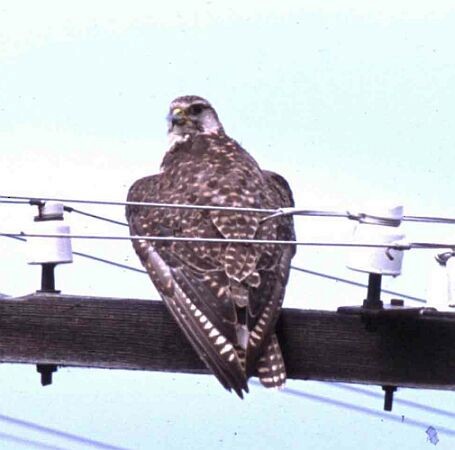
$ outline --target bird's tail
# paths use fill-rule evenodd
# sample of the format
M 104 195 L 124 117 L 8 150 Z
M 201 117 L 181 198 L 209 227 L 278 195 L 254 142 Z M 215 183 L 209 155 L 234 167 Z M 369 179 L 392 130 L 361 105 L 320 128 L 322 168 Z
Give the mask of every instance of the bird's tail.
M 284 386 L 286 379 L 286 372 L 283 358 L 279 343 L 276 334 L 273 334 L 270 339 L 257 363 L 257 371 L 259 379 L 264 386 L 268 388 L 279 388 Z

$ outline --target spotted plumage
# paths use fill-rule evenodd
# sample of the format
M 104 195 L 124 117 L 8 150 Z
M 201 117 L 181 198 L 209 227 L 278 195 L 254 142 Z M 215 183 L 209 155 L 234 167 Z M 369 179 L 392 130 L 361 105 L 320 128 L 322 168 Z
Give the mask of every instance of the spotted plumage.
M 296 249 L 291 245 L 185 242 L 135 240 L 132 244 L 168 308 L 197 353 L 224 386 L 242 396 L 243 391 L 248 391 L 247 379 L 257 374 L 265 387 L 280 387 L 286 379 L 285 367 L 275 332 L 275 326 L 281 306 L 289 273 L 290 262 Z M 170 147 L 163 159 L 160 173 L 137 180 L 130 189 L 128 195 L 128 201 L 263 208 L 293 207 L 292 193 L 286 181 L 275 173 L 261 170 L 257 163 L 237 142 L 226 135 L 214 109 L 205 99 L 195 96 L 183 96 L 171 102 L 168 124 Z M 237 239 L 294 240 L 293 219 L 288 216 L 265 220 L 263 214 L 212 210 L 191 210 L 129 206 L 126 212 L 131 234 L 145 236 L 165 236 Z

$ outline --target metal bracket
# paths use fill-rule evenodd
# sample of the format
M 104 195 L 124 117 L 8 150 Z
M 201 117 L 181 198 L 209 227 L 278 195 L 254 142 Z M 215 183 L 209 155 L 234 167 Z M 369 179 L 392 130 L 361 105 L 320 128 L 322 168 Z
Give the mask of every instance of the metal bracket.
M 424 317 L 426 314 L 431 317 L 430 313 L 434 314 L 438 312 L 433 308 L 411 307 L 404 307 L 404 301 L 399 299 L 393 299 L 390 305 L 386 305 L 380 300 L 382 275 L 370 272 L 369 277 L 367 298 L 364 301 L 362 306 L 357 306 L 339 307 L 337 312 L 341 314 L 354 315 L 358 315 L 361 319 L 368 331 L 373 332 L 377 331 L 379 325 L 384 322 L 391 323 L 392 321 L 415 320 Z M 384 391 L 384 411 L 392 411 L 394 393 L 397 389 L 396 385 L 381 386 Z
M 48 364 L 37 364 L 36 366 L 37 370 L 41 375 L 41 384 L 42 386 L 46 386 L 52 384 L 52 374 L 57 371 L 57 367 L 56 365 Z

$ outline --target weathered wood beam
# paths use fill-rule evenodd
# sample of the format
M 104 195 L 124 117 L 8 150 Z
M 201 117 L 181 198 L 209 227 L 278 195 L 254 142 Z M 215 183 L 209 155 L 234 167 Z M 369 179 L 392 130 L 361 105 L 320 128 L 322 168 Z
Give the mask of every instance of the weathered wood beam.
M 103 298 L 42 294 L 36 294 L 19 298 L 0 299 L 0 362 L 13 363 L 53 364 L 67 366 L 147 370 L 195 373 L 207 373 L 205 367 L 187 342 L 161 302 L 155 301 Z M 419 319 L 380 320 L 373 331 L 368 331 L 359 316 L 324 311 L 284 309 L 278 327 L 278 335 L 282 345 L 289 378 L 403 386 L 421 388 L 455 389 L 455 322 L 450 318 L 430 317 Z

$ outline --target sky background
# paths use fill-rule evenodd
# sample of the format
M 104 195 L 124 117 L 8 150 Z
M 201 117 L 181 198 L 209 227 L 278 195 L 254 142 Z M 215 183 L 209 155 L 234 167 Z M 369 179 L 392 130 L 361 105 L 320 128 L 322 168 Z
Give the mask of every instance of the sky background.
M 371 2 L 349 0 L 328 2 L 283 0 L 279 2 L 235 1 L 112 2 L 104 1 L 0 1 L 0 194 L 124 201 L 129 185 L 141 176 L 157 172 L 167 145 L 165 118 L 170 101 L 178 95 L 195 94 L 208 98 L 217 110 L 227 133 L 240 142 L 263 167 L 283 174 L 292 186 L 297 206 L 310 209 L 359 210 L 376 202 L 404 205 L 405 214 L 455 216 L 452 199 L 455 188 L 454 169 L 455 65 L 455 7 L 451 1 L 428 2 L 394 1 Z M 52 386 L 42 389 L 33 366 L 0 365 L 2 404 L 0 408 L 0 449 L 34 448 L 18 441 L 18 436 L 69 450 L 88 446 L 14 424 L 7 418 L 16 418 L 130 449 L 169 448 L 319 448 L 424 449 L 432 447 L 425 430 L 431 425 L 439 431 L 438 449 L 452 449 L 455 444 L 453 417 L 455 398 L 452 392 L 399 390 L 393 413 L 382 413 L 382 399 L 366 393 L 381 393 L 380 387 L 361 387 L 362 392 L 320 382 L 289 381 L 287 391 L 271 393 L 252 383 L 250 395 L 242 402 L 222 389 L 212 377 L 165 373 L 60 369 Z M 57 268 L 57 286 L 63 293 L 136 298 L 158 298 L 147 276 L 76 258 L 73 264 Z M 293 271 L 284 306 L 321 309 L 360 303 L 366 294 L 360 289 Z M 38 289 L 39 268 L 26 265 L 27 246 L 4 237 L 0 242 L 2 264 L 0 292 L 16 297 Z M 425 298 L 429 275 L 434 268 L 434 252 L 421 250 L 405 253 L 402 277 L 384 280 L 385 287 Z M 332 248 L 299 248 L 294 265 L 364 282 L 367 276 L 346 269 L 350 251 Z M 353 223 L 343 219 L 295 218 L 299 240 L 346 240 L 352 235 Z M 74 249 L 139 267 L 129 242 L 74 241 Z M 404 224 L 403 230 L 410 241 L 454 242 L 453 226 L 444 225 Z M 34 212 L 30 206 L 0 205 L 1 231 L 29 230 Z M 73 215 L 69 217 L 73 233 L 126 234 L 125 229 Z M 83 207 L 88 210 L 122 220 L 122 207 Z M 401 399 L 444 410 L 438 411 L 402 404 Z

